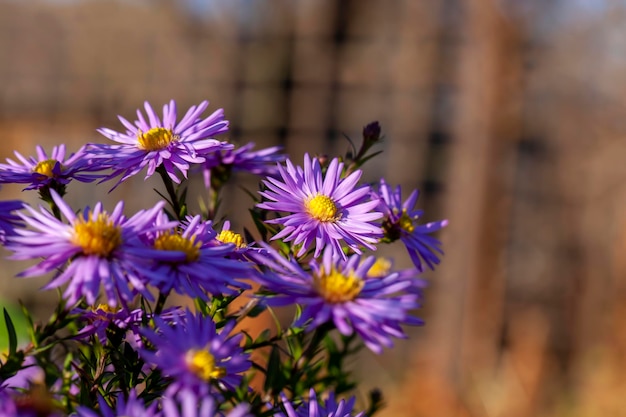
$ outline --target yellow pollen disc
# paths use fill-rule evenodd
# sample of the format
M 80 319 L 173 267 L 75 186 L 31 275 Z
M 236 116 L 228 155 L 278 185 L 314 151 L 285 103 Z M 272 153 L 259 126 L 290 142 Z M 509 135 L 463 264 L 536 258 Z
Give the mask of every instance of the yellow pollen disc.
M 93 310 L 91 311 L 97 312 L 98 310 L 102 311 L 106 313 L 115 313 L 119 311 L 119 309 L 113 308 L 111 307 L 107 304 L 99 304 L 91 309 Z
M 94 219 L 92 213 L 89 213 L 88 220 L 77 218 L 74 228 L 73 243 L 81 247 L 84 255 L 97 255 L 101 257 L 107 257 L 116 248 L 122 243 L 121 232 L 121 228 L 115 226 L 106 213 L 101 213 Z
M 187 352 L 186 361 L 189 370 L 190 370 L 203 380 L 208 381 L 212 379 L 217 379 L 223 377 L 226 373 L 224 368 L 215 366 L 215 359 L 211 353 L 205 350 L 191 350 Z
M 246 246 L 241 235 L 237 233 L 233 232 L 229 230 L 222 230 L 216 239 L 224 243 L 234 243 L 237 248 L 241 248 Z
M 389 274 L 392 264 L 389 259 L 383 257 L 379 257 L 368 271 L 369 276 L 378 278 L 383 277 Z
M 399 224 L 400 228 L 408 232 L 408 233 L 412 233 L 414 231 L 413 218 L 409 217 L 406 211 L 406 209 L 403 209 L 402 215 L 398 221 L 398 226 Z
M 57 161 L 52 159 L 48 159 L 50 160 L 45 160 L 40 162 L 33 168 L 33 172 L 43 175 L 47 177 L 53 177 L 53 169 Z
M 338 209 L 333 200 L 327 196 L 319 194 L 310 198 L 305 201 L 305 208 L 308 214 L 314 218 L 322 222 L 332 222 L 338 220 Z
M 329 303 L 340 303 L 353 300 L 358 296 L 364 284 L 362 280 L 355 276 L 353 272 L 347 275 L 342 274 L 333 268 L 328 274 L 322 270 L 319 276 L 314 277 L 314 284 L 319 294 Z
M 195 243 L 195 235 L 188 239 L 177 233 L 168 232 L 159 236 L 158 236 L 154 243 L 154 247 L 159 250 L 176 251 L 184 252 L 186 255 L 186 262 L 193 262 L 199 259 L 201 242 Z
M 178 139 L 170 129 L 159 127 L 154 128 L 146 132 L 139 131 L 137 138 L 139 148 L 149 151 L 154 151 L 164 149 L 172 142 Z

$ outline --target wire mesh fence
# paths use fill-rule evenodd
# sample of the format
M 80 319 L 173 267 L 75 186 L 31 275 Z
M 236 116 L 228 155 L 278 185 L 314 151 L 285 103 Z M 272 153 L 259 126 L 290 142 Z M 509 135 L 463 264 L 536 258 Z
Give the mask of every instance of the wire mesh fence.
M 423 190 L 420 199 L 429 219 L 449 217 L 451 225 L 442 235 L 447 254 L 441 268 L 433 275 L 423 314 L 429 325 L 411 332 L 414 337 L 400 347 L 401 356 L 364 357 L 366 386 L 393 385 L 386 415 L 425 416 L 456 416 L 623 415 L 624 378 L 617 371 L 623 363 L 625 318 L 623 305 L 626 242 L 624 168 L 624 68 L 624 9 L 616 2 L 529 2 L 523 7 L 506 1 L 317 0 L 234 1 L 201 2 L 51 1 L 0 1 L 0 157 L 9 157 L 13 149 L 29 154 L 36 144 L 66 143 L 75 148 L 87 141 L 99 141 L 94 128 L 117 125 L 116 114 L 131 116 L 145 99 L 155 104 L 175 98 L 183 107 L 209 98 L 213 108 L 224 107 L 231 123 L 230 140 L 237 143 L 282 144 L 296 161 L 305 153 L 340 154 L 349 146 L 343 135 L 358 139 L 363 125 L 379 119 L 385 133 L 384 155 L 367 170 L 368 181 L 384 175 L 388 182 Z M 109 199 L 126 199 L 137 204 L 153 197 L 153 183 L 136 178 L 109 195 Z M 6 279 L 0 281 L 3 297 L 44 303 L 33 282 Z M 68 196 L 77 204 L 92 204 L 99 194 L 91 187 L 78 187 Z M 248 207 L 247 195 L 233 191 L 223 206 Z M 20 189 L 4 187 L 3 197 L 15 197 Z M 385 366 L 381 378 L 370 376 Z M 18 271 L 6 263 L 8 274 Z

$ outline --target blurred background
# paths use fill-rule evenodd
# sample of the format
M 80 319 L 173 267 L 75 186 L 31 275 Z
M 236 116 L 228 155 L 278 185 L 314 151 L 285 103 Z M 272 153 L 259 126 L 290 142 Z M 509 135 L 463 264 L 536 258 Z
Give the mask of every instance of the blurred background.
M 115 115 L 131 118 L 146 99 L 157 107 L 174 97 L 182 109 L 208 98 L 212 109 L 223 107 L 232 126 L 228 139 L 240 145 L 254 140 L 259 148 L 281 143 L 296 162 L 305 152 L 337 155 L 349 148 L 344 133 L 359 142 L 362 126 L 378 119 L 386 136 L 383 155 L 366 167 L 365 179 L 372 182 L 383 175 L 389 183 L 421 189 L 420 206 L 426 210 L 425 221 L 448 218 L 451 225 L 440 234 L 446 254 L 439 269 L 426 275 L 430 282 L 421 314 L 428 325 L 408 331 L 411 337 L 379 357 L 365 352 L 353 366 L 363 382 L 361 397 L 370 388 L 381 387 L 389 404 L 380 417 L 419 417 L 626 416 L 626 162 L 626 2 L 622 0 L 142 0 L 29 0 L 0 0 L 0 161 L 12 156 L 13 149 L 30 156 L 38 143 L 48 148 L 65 142 L 72 151 L 87 142 L 106 142 L 94 131 L 98 127 L 122 128 Z M 19 280 L 6 277 L 0 281 L 0 297 L 14 301 L 19 298 L 38 311 L 46 312 L 46 299 L 56 294 L 37 291 L 46 279 Z M 126 199 L 128 214 L 155 200 L 155 182 L 138 177 L 107 195 L 110 202 Z M 107 193 L 110 186 L 71 184 L 68 198 L 73 205 L 92 204 Z M 0 199 L 21 198 L 35 204 L 37 194 L 20 194 L 20 187 L 4 186 Z M 249 207 L 249 197 L 235 191 L 226 196 L 225 207 Z M 398 267 L 410 264 L 400 244 L 383 251 L 397 258 Z M 9 277 L 22 269 L 21 264 L 5 262 L 1 265 Z

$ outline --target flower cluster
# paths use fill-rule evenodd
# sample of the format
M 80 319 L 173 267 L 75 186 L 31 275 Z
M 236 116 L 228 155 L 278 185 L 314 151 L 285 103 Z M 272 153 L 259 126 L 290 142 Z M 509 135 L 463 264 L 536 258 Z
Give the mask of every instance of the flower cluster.
M 319 158 L 306 154 L 300 167 L 275 147 L 255 150 L 252 143 L 237 147 L 217 137 L 229 129 L 221 109 L 203 118 L 208 102 L 191 107 L 179 121 L 176 104 L 172 99 L 159 115 L 148 102 L 132 122 L 120 116 L 124 132 L 103 127 L 97 131 L 114 143 L 87 144 L 68 156 L 64 145 L 55 146 L 49 156 L 39 145 L 31 158 L 15 151 L 16 159 L 0 165 L 0 183 L 26 184 L 24 191 L 37 190 L 44 204 L 34 207 L 22 201 L 0 201 L 0 244 L 10 252 L 10 259 L 33 262 L 18 277 L 51 276 L 44 289 L 58 289 L 59 301 L 53 316 L 45 323 L 35 324 L 26 311 L 29 342 L 18 341 L 16 326 L 8 313 L 3 313 L 9 341 L 0 353 L 0 416 L 49 416 L 110 417 L 124 415 L 155 417 L 267 416 L 296 417 L 361 417 L 373 415 L 381 406 L 378 393 L 372 393 L 369 406 L 345 395 L 357 384 L 342 363 L 363 346 L 378 354 L 393 346 L 395 339 L 407 338 L 403 326 L 424 324 L 415 314 L 423 299 L 425 281 L 421 273 L 439 263 L 442 245 L 433 234 L 448 224 L 446 220 L 421 224 L 423 212 L 416 208 L 417 189 L 403 202 L 401 187 L 391 188 L 383 179 L 375 186 L 361 182 L 363 164 L 373 156 L 368 151 L 380 141 L 380 126 L 375 122 L 364 128 L 362 146 L 343 157 Z M 76 211 L 65 196 L 72 181 L 116 180 L 114 187 L 145 170 L 147 178 L 159 173 L 165 192 L 156 191 L 162 200 L 127 217 L 122 200 L 109 210 L 102 201 Z M 262 177 L 251 214 L 255 230 L 238 231 L 236 220 L 219 206 L 219 197 L 232 172 L 245 172 Z M 287 328 L 268 329 L 254 338 L 246 329 L 249 319 L 279 306 L 295 306 L 296 316 Z M 202 174 L 211 199 L 199 214 L 188 213 L 186 177 Z M 414 266 L 396 270 L 392 260 L 372 255 L 378 247 L 398 241 L 405 245 Z

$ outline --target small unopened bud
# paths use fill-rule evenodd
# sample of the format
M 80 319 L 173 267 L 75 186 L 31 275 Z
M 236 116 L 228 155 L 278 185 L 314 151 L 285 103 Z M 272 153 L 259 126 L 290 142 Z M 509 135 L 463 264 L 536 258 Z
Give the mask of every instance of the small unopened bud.
M 328 156 L 328 155 L 323 154 L 321 155 L 317 155 L 316 158 L 318 161 L 321 167 L 323 167 L 327 164 L 329 159 Z
M 363 129 L 363 137 L 364 143 L 368 144 L 372 144 L 380 140 L 381 130 L 380 124 L 377 120 L 366 125 Z

